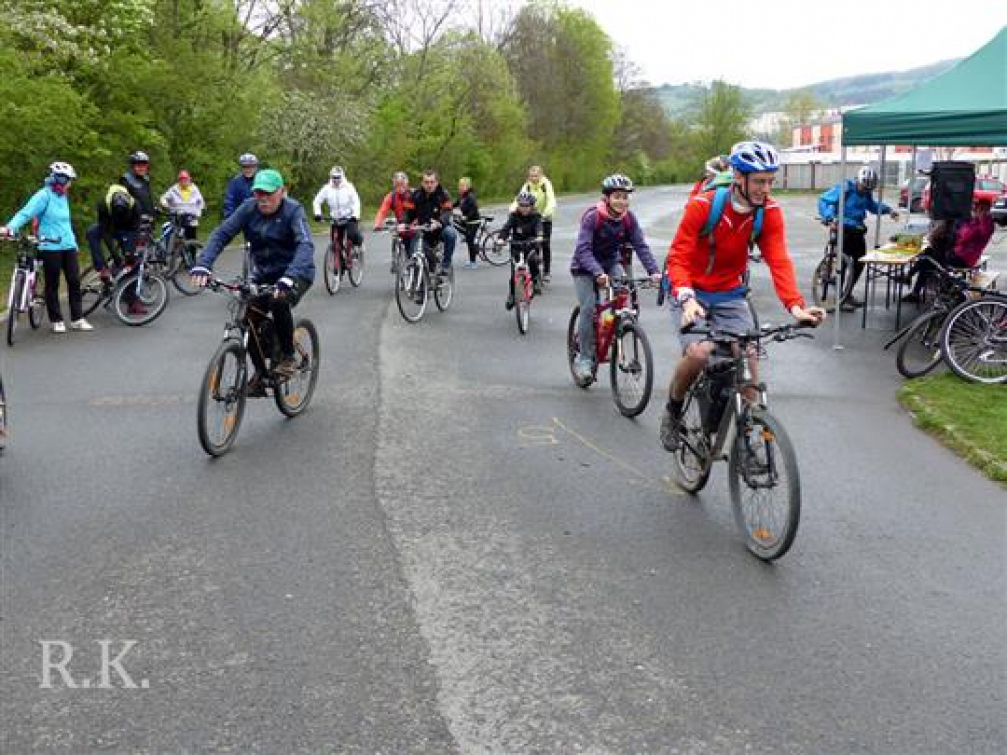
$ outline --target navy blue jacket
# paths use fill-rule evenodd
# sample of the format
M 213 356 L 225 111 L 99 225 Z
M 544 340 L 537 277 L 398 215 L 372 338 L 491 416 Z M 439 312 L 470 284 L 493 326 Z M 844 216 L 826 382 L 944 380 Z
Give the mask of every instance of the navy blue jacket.
M 246 200 L 252 197 L 252 187 L 254 180 L 254 176 L 250 178 L 246 178 L 243 174 L 239 173 L 232 177 L 228 182 L 223 203 L 222 216 L 225 220 Z
M 284 276 L 313 282 L 315 277 L 314 246 L 303 205 L 287 196 L 275 214 L 267 216 L 260 212 L 253 198 L 245 201 L 218 227 L 212 232 L 196 264 L 210 269 L 222 250 L 242 230 L 251 246 L 252 278 L 255 283 L 272 284 Z

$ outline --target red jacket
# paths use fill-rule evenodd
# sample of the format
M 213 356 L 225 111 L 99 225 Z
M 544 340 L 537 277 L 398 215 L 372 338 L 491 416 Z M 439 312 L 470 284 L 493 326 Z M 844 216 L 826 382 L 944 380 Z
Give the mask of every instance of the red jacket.
M 670 247 L 667 266 L 667 271 L 675 296 L 682 287 L 712 292 L 729 290 L 739 286 L 748 264 L 748 249 L 754 213 L 743 214 L 736 211 L 728 200 L 718 224 L 712 232 L 716 245 L 713 269 L 707 274 L 710 253 L 709 238 L 699 236 L 711 211 L 714 191 L 699 194 L 689 201 Z M 787 251 L 782 209 L 771 197 L 765 203 L 762 228 L 756 243 L 770 269 L 778 297 L 788 311 L 795 305 L 806 306 L 798 286 L 794 265 Z

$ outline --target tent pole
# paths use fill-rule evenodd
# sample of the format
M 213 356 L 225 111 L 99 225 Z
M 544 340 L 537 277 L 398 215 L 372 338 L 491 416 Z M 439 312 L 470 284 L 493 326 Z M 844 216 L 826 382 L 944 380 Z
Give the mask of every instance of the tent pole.
M 879 206 L 882 204 L 884 192 L 886 160 L 886 145 L 882 145 L 881 150 L 880 168 L 879 172 L 880 176 L 877 202 Z M 876 225 L 874 247 L 876 250 L 880 245 L 881 215 L 879 211 L 875 216 Z
M 841 146 L 841 165 L 840 188 L 837 223 L 838 227 L 837 250 L 837 262 L 841 263 L 844 238 L 845 194 L 845 186 L 847 167 L 847 149 L 845 143 Z M 843 347 L 840 342 L 841 298 L 837 289 L 834 317 L 833 349 L 842 351 Z M 847 274 L 852 275 L 854 270 L 850 270 Z

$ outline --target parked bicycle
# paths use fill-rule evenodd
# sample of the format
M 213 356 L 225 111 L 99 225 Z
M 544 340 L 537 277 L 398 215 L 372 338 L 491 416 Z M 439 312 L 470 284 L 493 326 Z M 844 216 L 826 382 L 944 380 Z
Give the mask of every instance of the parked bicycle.
M 330 222 L 330 241 L 325 253 L 324 264 L 324 277 L 326 288 L 331 296 L 337 293 L 340 288 L 343 276 L 347 276 L 351 284 L 355 288 L 360 286 L 364 272 L 364 249 L 355 245 L 346 233 L 348 220 L 333 218 Z
M 827 227 L 829 234 L 821 261 L 817 264 L 812 277 L 812 293 L 815 305 L 823 308 L 830 312 L 834 311 L 837 292 L 841 292 L 839 299 L 841 303 L 851 292 L 854 282 L 852 258 L 847 254 L 839 254 L 837 249 L 838 239 L 838 230 L 835 223 L 826 223 L 820 218 L 816 218 Z
M 150 323 L 162 314 L 169 300 L 169 292 L 166 282 L 160 273 L 156 272 L 150 261 L 153 253 L 152 227 L 149 221 L 142 224 L 132 252 L 127 253 L 120 247 L 123 264 L 121 268 L 116 269 L 110 279 L 104 281 L 96 270 L 88 266 L 81 275 L 82 312 L 85 317 L 93 312 L 100 306 L 111 308 L 116 317 L 125 325 L 140 326 Z
M 1007 384 L 1007 295 L 985 289 L 979 297 L 965 301 L 949 313 L 940 336 L 941 354 L 954 373 L 965 380 L 988 384 Z
M 189 271 L 195 265 L 203 246 L 201 242 L 186 238 L 186 230 L 197 225 L 198 217 L 187 213 L 170 213 L 161 226 L 160 233 L 154 241 L 154 248 L 151 258 L 151 265 L 160 270 L 164 278 L 171 281 L 177 290 L 185 296 L 193 296 L 201 293 L 202 288 L 192 285 Z
M 38 329 L 41 325 L 45 304 L 39 283 L 41 263 L 37 255 L 37 248 L 40 243 L 49 242 L 58 242 L 60 239 L 47 239 L 24 235 L 3 240 L 12 241 L 18 244 L 17 258 L 11 277 L 7 306 L 7 342 L 10 347 L 14 345 L 17 326 L 21 315 L 27 315 L 31 329 Z
M 703 371 L 686 393 L 679 424 L 679 444 L 673 455 L 678 484 L 689 493 L 697 493 L 706 485 L 714 462 L 727 458 L 729 466 L 729 483 L 735 519 L 748 549 L 760 559 L 771 561 L 783 556 L 791 547 L 798 529 L 801 505 L 800 481 L 795 450 L 782 424 L 769 412 L 766 384 L 754 382 L 749 362 L 750 355 L 760 358 L 765 355 L 765 341 L 781 342 L 812 335 L 801 330 L 808 325 L 788 324 L 776 327 L 767 326 L 745 333 L 729 333 L 694 327 L 682 330 L 705 335 L 715 344 L 715 350 Z
M 442 312 L 448 309 L 453 299 L 454 281 L 454 272 L 452 267 L 446 274 L 441 271 L 443 252 L 443 240 L 438 240 L 435 244 L 431 244 L 421 235 L 431 230 L 430 224 L 413 228 L 419 235 L 413 253 L 408 255 L 404 243 L 400 248 L 400 255 L 396 264 L 398 270 L 395 289 L 396 301 L 401 315 L 407 322 L 414 323 L 419 322 L 424 315 L 431 292 L 437 307 Z
M 491 266 L 502 266 L 508 263 L 509 258 L 504 247 L 497 244 L 501 229 L 489 230 L 495 216 L 481 215 L 478 221 L 478 226 L 475 237 L 475 243 L 480 257 Z M 459 214 L 454 214 L 453 219 L 453 224 L 456 230 L 464 237 L 466 225 Z
M 274 294 L 275 286 L 256 285 L 243 278 L 231 283 L 212 277 L 208 285 L 211 290 L 228 294 L 230 317 L 225 326 L 222 342 L 211 359 L 202 380 L 198 402 L 198 436 L 204 451 L 211 456 L 219 456 L 227 452 L 234 443 L 244 414 L 249 382 L 250 339 L 266 359 L 267 371 L 263 377 L 264 396 L 272 395 L 279 411 L 288 417 L 296 417 L 307 409 L 316 386 L 320 361 L 319 340 L 315 326 L 308 318 L 298 317 L 294 323 L 295 356 L 298 363 L 296 373 L 290 378 L 275 374 L 272 367 L 282 359 L 273 321 L 268 310 L 259 309 L 254 301 L 257 297 Z M 248 317 L 254 311 L 259 322 L 258 327 L 252 327 Z
M 606 288 L 599 290 L 593 318 L 596 350 L 592 375 L 589 380 L 579 381 L 574 363 L 581 352 L 578 335 L 579 305 L 575 306 L 570 316 L 567 337 L 568 362 L 575 384 L 586 389 L 597 380 L 598 365 L 609 361 L 612 396 L 615 404 L 622 416 L 635 417 L 644 411 L 652 393 L 654 369 L 652 350 L 647 336 L 639 320 L 637 289 L 653 287 L 650 278 L 627 278 L 620 281 L 613 281 Z
M 510 255 L 511 268 L 509 300 L 513 305 L 519 332 L 523 335 L 527 334 L 530 327 L 531 304 L 534 297 L 542 291 L 541 266 L 538 267 L 538 275 L 533 278 L 530 262 L 540 260 L 541 255 L 539 242 L 535 240 L 518 241 L 510 240 Z M 501 240 L 497 242 L 502 246 L 505 242 Z

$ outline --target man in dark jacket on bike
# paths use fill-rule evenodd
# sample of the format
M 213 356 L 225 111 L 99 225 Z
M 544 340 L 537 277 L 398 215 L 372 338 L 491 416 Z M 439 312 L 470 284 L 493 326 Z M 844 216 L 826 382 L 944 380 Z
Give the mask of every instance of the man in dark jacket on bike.
M 452 200 L 439 181 L 437 173 L 430 169 L 422 174 L 421 187 L 413 192 L 413 207 L 407 210 L 406 221 L 408 225 L 430 225 L 430 229 L 423 234 L 425 241 L 433 246 L 442 238 L 444 245 L 444 252 L 442 261 L 441 273 L 446 275 L 450 271 L 453 252 L 458 238 L 452 223 Z M 411 251 L 416 242 L 415 236 L 411 243 Z
M 222 207 L 222 219 L 226 220 L 243 202 L 252 197 L 252 186 L 258 167 L 258 159 L 254 154 L 246 153 L 239 156 L 238 161 L 240 172 L 231 178 L 227 185 Z
M 282 176 L 278 171 L 267 169 L 258 172 L 252 186 L 253 198 L 245 201 L 211 234 L 191 273 L 194 285 L 206 286 L 214 262 L 227 244 L 241 231 L 250 243 L 250 282 L 261 285 L 275 285 L 275 293 L 254 298 L 249 308 L 249 318 L 255 326 L 263 318 L 254 311 L 269 311 L 272 315 L 281 356 L 279 363 L 273 365 L 273 374 L 282 377 L 290 377 L 296 373 L 292 309 L 312 284 L 315 276 L 314 246 L 305 211 L 299 202 L 287 196 Z M 249 384 L 249 395 L 265 395 L 260 375 L 266 373 L 265 358 L 254 339 L 250 352 L 257 374 Z
M 136 201 L 138 214 L 152 219 L 155 214 L 155 204 L 150 187 L 149 170 L 150 159 L 146 152 L 137 150 L 128 156 L 129 168 L 122 176 L 121 183 L 126 188 Z

